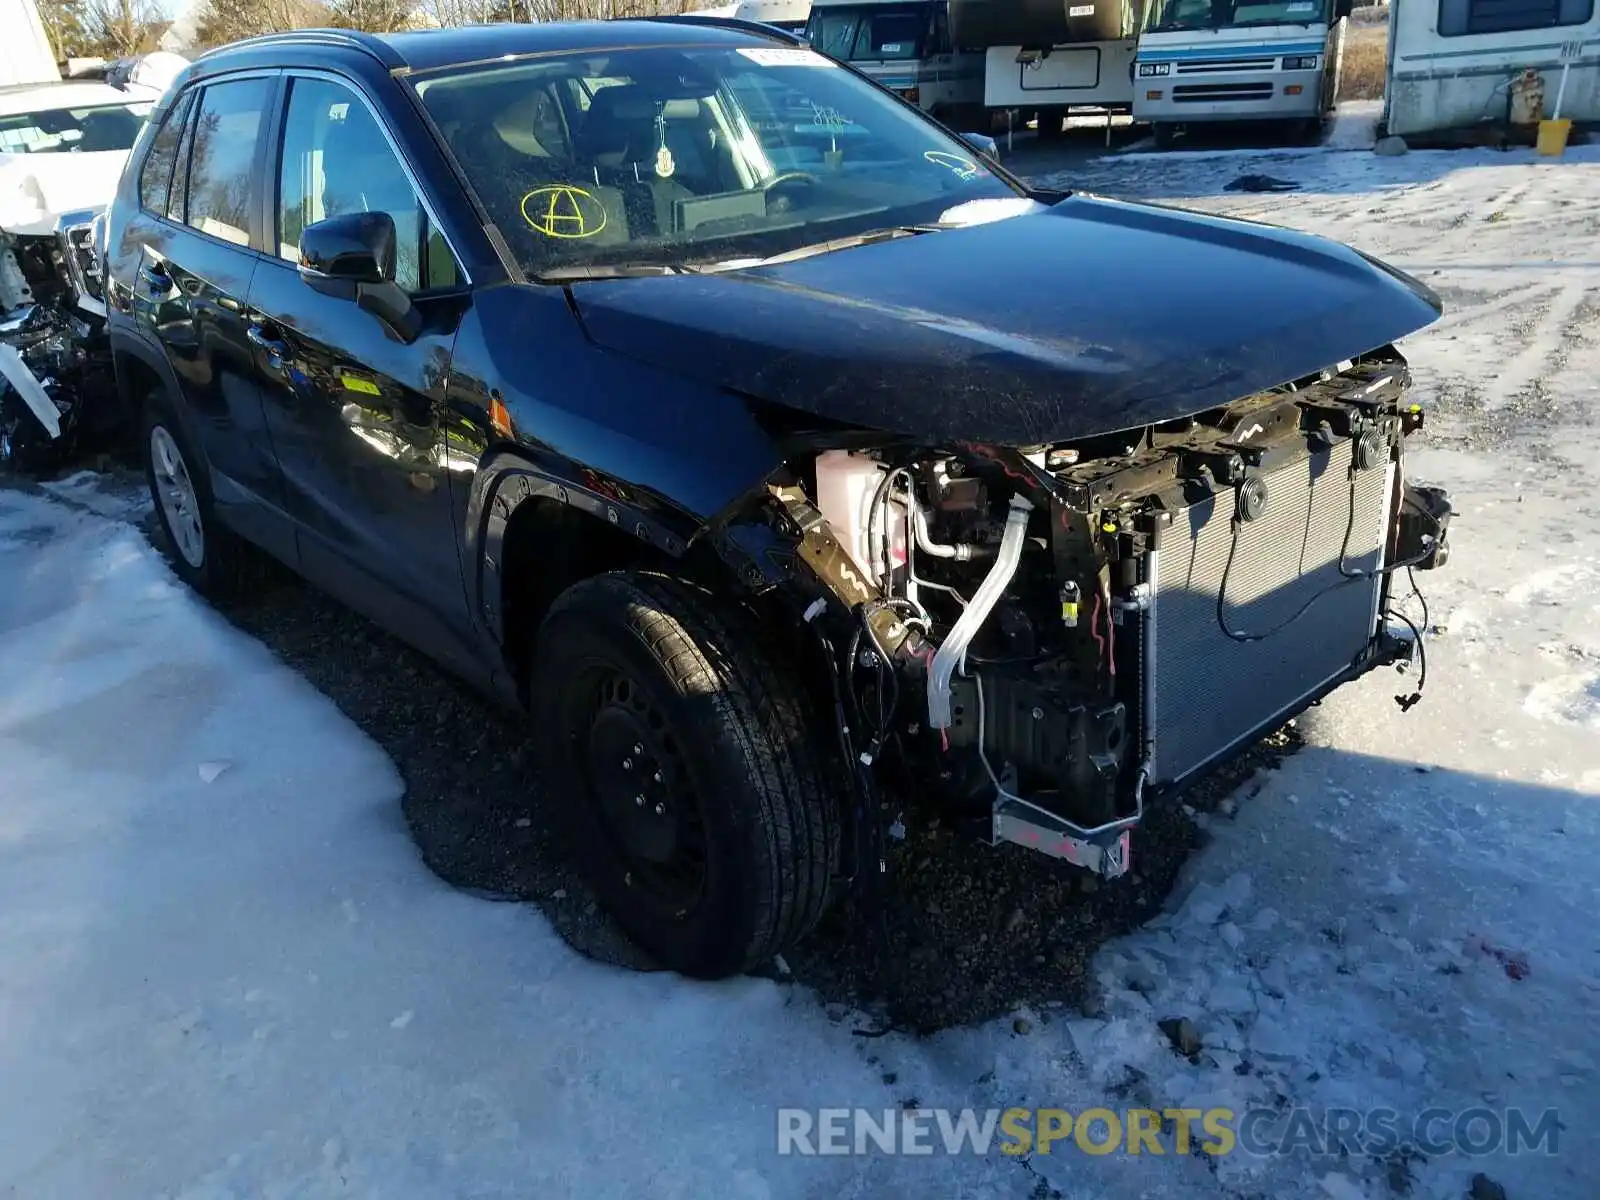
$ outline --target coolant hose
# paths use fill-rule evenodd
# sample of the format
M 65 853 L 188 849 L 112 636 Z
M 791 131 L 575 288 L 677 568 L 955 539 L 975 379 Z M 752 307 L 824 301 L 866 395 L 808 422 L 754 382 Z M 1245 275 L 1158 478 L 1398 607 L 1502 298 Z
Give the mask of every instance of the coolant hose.
M 964 659 L 967 649 L 1011 582 L 1018 567 L 1032 504 L 1020 496 L 1013 496 L 1002 540 L 994 563 L 934 656 L 929 670 L 927 686 L 929 725 L 937 729 L 947 729 L 951 723 L 951 679 L 957 665 Z
M 972 544 L 942 544 L 934 541 L 929 530 L 927 516 L 921 505 L 908 496 L 910 500 L 915 540 L 919 550 L 931 556 L 963 562 L 970 561 L 977 555 L 983 553 L 986 547 Z

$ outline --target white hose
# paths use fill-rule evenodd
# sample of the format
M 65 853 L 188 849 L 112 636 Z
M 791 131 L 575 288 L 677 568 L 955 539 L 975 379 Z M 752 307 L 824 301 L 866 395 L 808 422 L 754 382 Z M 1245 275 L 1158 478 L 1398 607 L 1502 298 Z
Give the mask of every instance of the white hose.
M 951 724 L 950 681 L 956 667 L 1013 578 L 1018 567 L 1032 505 L 1021 496 L 1013 496 L 1006 525 L 996 560 L 933 658 L 929 671 L 927 687 L 929 722 L 932 728 L 945 729 Z

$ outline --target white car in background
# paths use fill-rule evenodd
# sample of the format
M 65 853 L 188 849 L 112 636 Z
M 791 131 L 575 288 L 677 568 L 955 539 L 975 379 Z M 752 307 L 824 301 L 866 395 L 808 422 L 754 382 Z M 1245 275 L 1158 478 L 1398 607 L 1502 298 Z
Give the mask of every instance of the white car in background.
M 126 160 L 155 102 L 186 62 L 177 55 L 155 54 L 110 65 L 103 80 L 74 80 L 0 86 L 0 465 L 45 466 L 71 445 L 85 407 L 112 386 L 100 347 L 104 310 L 97 219 L 111 201 Z

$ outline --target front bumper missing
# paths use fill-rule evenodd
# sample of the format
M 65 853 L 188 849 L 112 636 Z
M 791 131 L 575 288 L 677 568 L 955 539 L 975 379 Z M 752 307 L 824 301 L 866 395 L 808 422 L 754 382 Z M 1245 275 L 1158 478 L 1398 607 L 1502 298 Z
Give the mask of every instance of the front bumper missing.
M 1046 854 L 1110 879 L 1124 875 L 1130 867 L 1130 833 L 1133 820 L 1118 822 L 1115 827 L 1095 832 L 1084 830 L 1057 815 L 1012 795 L 996 800 L 993 807 L 991 845 L 1004 841 Z
M 1132 814 L 1098 826 L 1086 828 L 1015 794 L 1016 779 L 1014 770 L 1008 767 L 997 781 L 997 795 L 992 804 L 989 845 L 1008 842 L 1060 859 L 1109 879 L 1117 878 L 1127 873 L 1130 866 L 1130 832 L 1143 818 L 1143 794 L 1142 779 L 1135 792 L 1135 810 Z

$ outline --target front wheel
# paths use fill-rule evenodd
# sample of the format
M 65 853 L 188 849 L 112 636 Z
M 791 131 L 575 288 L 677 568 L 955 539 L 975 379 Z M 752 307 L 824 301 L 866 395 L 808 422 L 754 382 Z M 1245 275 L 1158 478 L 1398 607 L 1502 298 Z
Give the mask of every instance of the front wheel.
M 1325 120 L 1321 115 L 1303 119 L 1292 124 L 1291 129 L 1292 135 L 1297 142 L 1304 145 L 1315 146 L 1320 144 L 1323 137 L 1325 125 Z
M 617 572 L 582 581 L 559 597 L 540 629 L 530 671 L 532 709 L 550 801 L 560 808 L 576 860 L 601 902 L 629 935 L 663 966 L 691 976 L 714 978 L 742 972 L 784 950 L 811 930 L 826 907 L 839 856 L 840 820 L 832 789 L 828 788 L 802 687 L 763 647 L 760 629 L 748 614 L 687 583 L 639 572 Z

